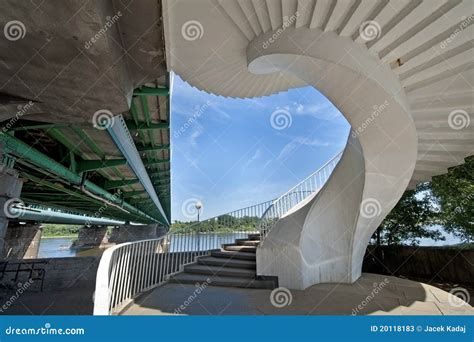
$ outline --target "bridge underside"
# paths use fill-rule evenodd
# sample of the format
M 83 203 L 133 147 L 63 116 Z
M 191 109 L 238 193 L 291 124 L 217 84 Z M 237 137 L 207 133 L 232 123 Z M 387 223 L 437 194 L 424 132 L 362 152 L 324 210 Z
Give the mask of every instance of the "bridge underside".
M 5 35 L 0 41 L 0 119 L 1 123 L 0 146 L 3 178 L 8 180 L 1 189 L 0 197 L 4 208 L 0 213 L 4 222 L 32 220 L 42 222 L 74 223 L 78 220 L 98 224 L 94 219 L 105 218 L 107 224 L 120 225 L 130 222 L 147 224 L 152 223 L 168 226 L 171 218 L 170 197 L 170 101 L 169 96 L 170 80 L 166 64 L 162 27 L 160 2 L 147 0 L 125 4 L 121 1 L 79 3 L 74 1 L 52 2 L 47 1 L 37 5 L 4 0 L 0 5 L 0 23 Z M 117 138 L 113 128 L 123 123 L 122 137 Z M 54 210 L 54 215 L 48 215 L 48 210 Z M 12 27 L 8 34 L 6 27 Z

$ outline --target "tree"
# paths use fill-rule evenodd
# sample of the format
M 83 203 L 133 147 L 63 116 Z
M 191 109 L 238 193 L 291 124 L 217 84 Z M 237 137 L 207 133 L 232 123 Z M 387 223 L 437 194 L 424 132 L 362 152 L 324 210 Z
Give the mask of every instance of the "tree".
M 440 211 L 439 215 L 440 223 L 444 226 L 446 231 L 451 233 L 466 242 L 474 241 L 474 155 L 465 159 L 465 164 L 449 169 L 447 174 L 434 177 L 431 183 L 431 189 L 434 199 L 439 206 Z
M 429 191 L 426 191 L 426 184 L 422 184 L 415 190 L 407 190 L 394 208 L 381 224 L 372 238 L 379 244 L 394 245 L 406 244 L 417 245 L 420 238 L 430 238 L 434 240 L 444 240 L 444 238 L 439 230 L 433 229 L 433 225 L 438 223 L 437 218 L 438 214 L 431 198 Z

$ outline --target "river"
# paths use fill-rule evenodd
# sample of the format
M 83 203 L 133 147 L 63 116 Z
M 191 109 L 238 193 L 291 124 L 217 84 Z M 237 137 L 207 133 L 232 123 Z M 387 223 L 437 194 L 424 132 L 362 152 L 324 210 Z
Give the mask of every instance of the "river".
M 180 234 L 174 235 L 171 239 L 171 252 L 180 252 L 184 251 L 195 250 L 199 247 L 206 250 L 215 249 L 220 248 L 222 244 L 229 244 L 234 243 L 235 239 L 241 239 L 246 237 L 249 232 L 236 232 L 232 233 L 201 233 L 198 240 L 197 235 Z M 105 248 L 99 248 L 77 249 L 71 248 L 72 244 L 76 237 L 48 237 L 46 238 L 42 238 L 39 247 L 38 258 L 52 258 L 71 257 L 90 256 L 101 255 Z

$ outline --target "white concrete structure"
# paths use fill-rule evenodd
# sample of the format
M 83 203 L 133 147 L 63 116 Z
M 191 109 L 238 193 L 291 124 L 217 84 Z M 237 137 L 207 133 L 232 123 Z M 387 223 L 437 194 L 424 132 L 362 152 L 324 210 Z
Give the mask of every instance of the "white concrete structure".
M 356 0 L 341 1 L 331 0 L 194 0 L 164 0 L 164 17 L 168 67 L 194 86 L 211 93 L 234 97 L 252 97 L 266 95 L 310 84 L 326 95 L 348 120 L 353 130 L 340 163 L 324 188 L 278 222 L 257 251 L 257 269 L 259 274 L 278 276 L 281 286 L 300 289 L 322 282 L 354 282 L 360 275 L 363 255 L 370 237 L 407 188 L 445 172 L 448 167 L 462 163 L 464 158 L 472 153 L 474 146 L 474 124 L 470 124 L 474 106 L 474 56 L 473 43 L 474 3 L 469 0 L 398 1 Z

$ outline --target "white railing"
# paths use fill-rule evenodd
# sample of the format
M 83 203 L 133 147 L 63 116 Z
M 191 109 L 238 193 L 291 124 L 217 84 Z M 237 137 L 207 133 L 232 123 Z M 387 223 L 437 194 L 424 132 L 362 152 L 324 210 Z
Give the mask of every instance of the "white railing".
M 106 250 L 102 256 L 97 273 L 94 307 L 94 315 L 107 315 L 119 313 L 140 294 L 166 282 L 170 276 L 181 271 L 184 265 L 195 262 L 197 257 L 209 254 L 212 250 L 220 248 L 222 244 L 234 243 L 235 239 L 246 238 L 249 233 L 257 233 L 257 227 L 260 217 L 274 201 L 269 201 L 241 209 L 200 222 L 175 224 L 168 234 L 158 239 L 145 240 L 120 244 Z
M 341 158 L 343 152 L 341 151 L 328 161 L 316 171 L 288 191 L 272 203 L 262 216 L 258 225 L 258 229 L 261 235 L 261 243 L 265 238 L 265 237 L 275 224 L 282 217 L 298 204 L 309 196 L 318 192 L 325 184 Z

